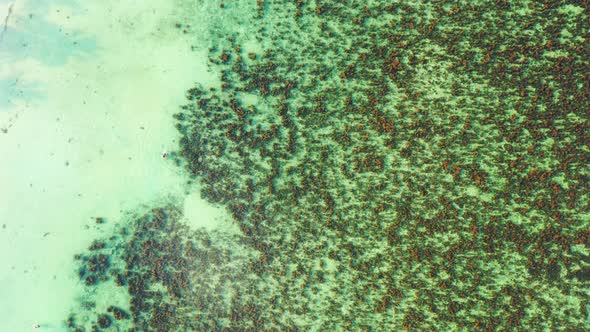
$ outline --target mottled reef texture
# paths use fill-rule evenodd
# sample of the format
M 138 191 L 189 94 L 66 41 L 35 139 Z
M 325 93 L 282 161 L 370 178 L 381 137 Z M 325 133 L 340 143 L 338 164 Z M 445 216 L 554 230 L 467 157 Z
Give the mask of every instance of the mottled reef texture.
M 228 253 L 217 261 L 193 261 L 188 244 L 210 235 L 181 232 L 174 238 L 177 221 L 144 233 L 137 227 L 122 257 L 147 254 L 136 269 L 125 257 L 134 323 L 140 328 L 157 324 L 170 330 L 283 331 L 383 331 L 388 330 L 439 331 L 467 330 L 582 331 L 590 329 L 590 225 L 589 196 L 590 22 L 588 1 L 455 1 L 260 1 L 249 31 L 221 36 L 217 47 L 210 48 L 210 65 L 221 74 L 222 85 L 210 88 L 196 87 L 187 93 L 189 101 L 177 116 L 183 163 L 202 183 L 205 198 L 228 207 L 244 235 L 238 242 L 251 253 L 238 259 Z M 248 272 L 218 283 L 219 289 L 204 286 L 219 279 L 198 279 L 199 272 L 228 268 L 234 260 L 247 266 Z M 86 257 L 88 271 L 109 269 L 100 256 Z M 257 54 L 244 51 L 254 39 L 263 46 Z M 165 286 L 157 295 L 147 290 L 159 281 Z
M 119 331 L 202 331 L 219 330 L 233 320 L 240 318 L 242 326 L 253 326 L 258 313 L 252 312 L 235 312 L 235 308 L 246 309 L 254 298 L 240 295 L 249 293 L 257 278 L 251 271 L 257 260 L 254 250 L 249 250 L 248 239 L 215 231 L 192 230 L 179 222 L 181 211 L 173 206 L 164 206 L 131 218 L 131 222 L 103 242 L 94 242 L 86 254 L 75 257 L 80 261 L 79 277 L 89 289 L 87 297 L 66 321 L 71 331 L 98 331 L 110 328 Z M 122 300 L 116 293 L 125 293 L 129 299 L 129 303 L 112 303 Z

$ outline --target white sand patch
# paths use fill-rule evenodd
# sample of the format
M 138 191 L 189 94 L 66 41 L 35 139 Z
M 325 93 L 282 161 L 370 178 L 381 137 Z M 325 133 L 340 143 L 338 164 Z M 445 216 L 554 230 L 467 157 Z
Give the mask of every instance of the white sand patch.
M 212 230 L 222 228 L 226 231 L 232 231 L 239 232 L 239 229 L 233 224 L 229 215 L 223 207 L 219 206 L 214 206 L 203 200 L 198 192 L 193 192 L 185 198 L 183 213 L 184 218 L 183 222 L 194 229 L 204 228 L 207 230 Z
M 35 84 L 40 95 L 14 95 L 14 102 L 10 110 L 0 110 L 0 128 L 10 120 L 10 127 L 6 133 L 0 133 L 0 286 L 0 331 L 29 331 L 34 322 L 40 322 L 42 331 L 65 331 L 62 325 L 80 287 L 72 257 L 89 245 L 92 239 L 107 232 L 117 221 L 123 211 L 165 195 L 184 195 L 186 179 L 178 167 L 160 156 L 162 151 L 175 149 L 177 135 L 172 116 L 184 102 L 184 93 L 196 81 L 206 84 L 214 79 L 207 73 L 205 53 L 190 52 L 195 42 L 182 35 L 174 26 L 174 3 L 170 1 L 78 1 L 70 7 L 52 5 L 42 18 L 59 26 L 66 32 L 71 30 L 96 39 L 97 48 L 88 54 L 73 52 L 64 65 L 52 66 L 28 57 L 6 65 L 6 56 L 12 50 L 0 49 L 0 78 L 19 77 L 19 84 Z M 200 225 L 212 227 L 212 220 L 223 220 L 223 210 L 208 207 L 198 196 L 191 195 L 186 199 L 190 218 Z M 26 17 L 35 7 L 35 1 L 18 1 L 13 10 L 15 16 Z M 99 226 L 93 221 L 94 216 L 106 217 L 107 224 Z M 7 7 L 3 1 L 0 9 Z

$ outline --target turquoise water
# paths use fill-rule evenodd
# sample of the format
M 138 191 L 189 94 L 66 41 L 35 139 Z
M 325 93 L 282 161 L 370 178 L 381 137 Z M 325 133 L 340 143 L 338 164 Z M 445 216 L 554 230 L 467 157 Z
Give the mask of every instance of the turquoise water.
M 590 217 L 588 206 L 589 30 L 586 4 L 562 1 L 530 2 L 290 1 L 175 1 L 164 3 L 127 1 L 92 3 L 76 1 L 0 2 L 7 24 L 0 43 L 0 174 L 1 330 L 17 331 L 35 329 L 51 331 L 580 331 L 590 330 Z

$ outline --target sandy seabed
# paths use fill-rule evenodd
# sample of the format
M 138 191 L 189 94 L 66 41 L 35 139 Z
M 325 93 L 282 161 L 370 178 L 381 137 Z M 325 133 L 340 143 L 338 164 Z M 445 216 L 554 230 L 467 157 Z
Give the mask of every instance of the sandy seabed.
M 183 100 L 185 90 L 197 80 L 205 84 L 214 77 L 206 71 L 206 54 L 193 51 L 205 45 L 181 35 L 173 23 L 179 8 L 175 1 L 92 1 L 9 1 L 1 0 L 0 15 L 7 23 L 0 48 L 0 222 L 0 331 L 27 331 L 37 322 L 46 331 L 66 330 L 63 323 L 81 290 L 73 256 L 88 246 L 91 240 L 110 230 L 128 210 L 160 200 L 184 199 L 191 224 L 212 225 L 225 218 L 223 211 L 206 203 L 194 192 L 187 196 L 187 178 L 172 161 L 161 157 L 162 151 L 175 149 L 177 136 L 171 116 Z M 96 217 L 104 218 L 105 224 L 96 224 Z

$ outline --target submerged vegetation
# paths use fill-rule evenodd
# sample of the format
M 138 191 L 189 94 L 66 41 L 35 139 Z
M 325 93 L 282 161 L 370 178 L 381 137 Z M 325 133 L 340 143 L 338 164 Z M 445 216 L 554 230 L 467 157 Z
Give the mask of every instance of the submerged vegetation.
M 297 330 L 346 331 L 383 330 L 491 330 L 502 329 L 579 331 L 590 328 L 590 232 L 588 203 L 590 78 L 588 4 L 573 5 L 562 1 L 520 2 L 492 1 L 415 3 L 408 1 L 387 2 L 301 0 L 293 1 L 261 1 L 249 5 L 252 24 L 240 33 L 221 34 L 209 53 L 210 66 L 220 73 L 221 85 L 212 87 L 196 86 L 187 92 L 188 102 L 176 116 L 181 137 L 179 153 L 182 162 L 200 182 L 205 199 L 228 207 L 242 235 L 190 231 L 179 222 L 180 212 L 173 206 L 158 208 L 134 220 L 115 237 L 95 243 L 81 260 L 80 278 L 91 288 L 114 282 L 130 297 L 130 305 L 108 303 L 110 310 L 81 312 L 70 318 L 73 329 L 94 324 L 97 329 L 114 325 L 145 330 L 293 331 Z M 227 2 L 219 10 L 237 10 Z

